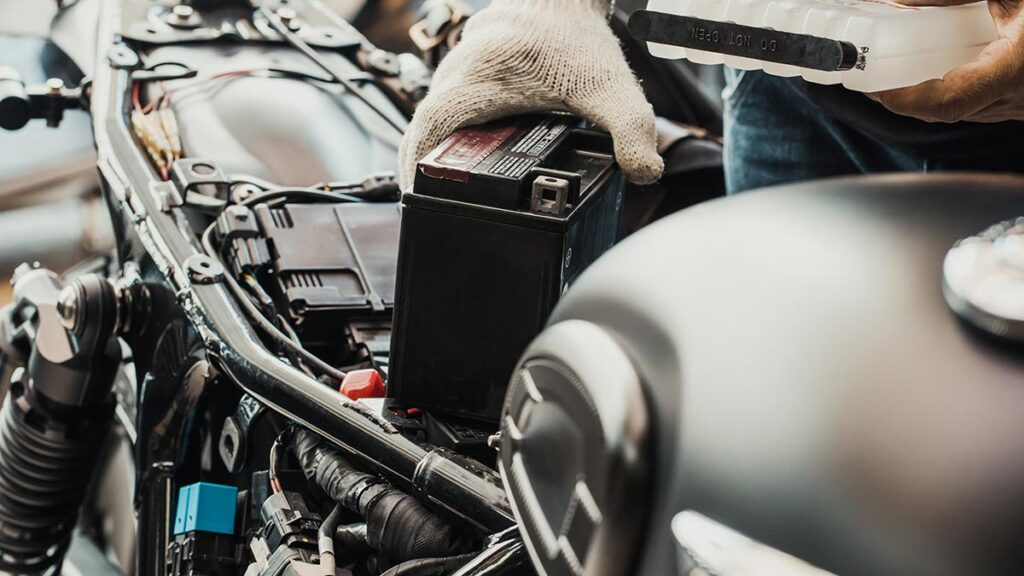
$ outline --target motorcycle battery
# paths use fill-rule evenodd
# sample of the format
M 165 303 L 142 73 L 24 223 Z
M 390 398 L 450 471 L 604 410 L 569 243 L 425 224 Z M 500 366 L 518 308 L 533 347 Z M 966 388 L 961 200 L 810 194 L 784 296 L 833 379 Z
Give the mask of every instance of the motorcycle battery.
M 562 115 L 530 115 L 458 131 L 419 163 L 412 191 L 404 194 L 388 395 L 405 406 L 485 421 L 497 422 L 510 375 L 520 354 L 542 327 L 562 293 L 589 264 L 614 244 L 618 238 L 624 180 L 613 158 L 611 137 L 604 133 L 580 128 L 580 120 Z

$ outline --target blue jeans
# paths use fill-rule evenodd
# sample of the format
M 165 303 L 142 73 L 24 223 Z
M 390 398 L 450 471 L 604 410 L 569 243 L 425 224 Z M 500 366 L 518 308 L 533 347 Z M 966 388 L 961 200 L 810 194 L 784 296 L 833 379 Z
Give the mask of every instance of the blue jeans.
M 726 69 L 727 84 L 723 95 L 725 107 L 725 166 L 727 191 L 733 193 L 773 185 L 835 176 L 887 172 L 923 172 L 945 170 L 970 170 L 1019 171 L 1022 167 L 1019 158 L 1007 166 L 979 161 L 973 166 L 971 161 L 943 162 L 913 156 L 881 143 L 842 123 L 836 121 L 823 112 L 787 79 L 771 76 L 759 71 L 740 71 Z

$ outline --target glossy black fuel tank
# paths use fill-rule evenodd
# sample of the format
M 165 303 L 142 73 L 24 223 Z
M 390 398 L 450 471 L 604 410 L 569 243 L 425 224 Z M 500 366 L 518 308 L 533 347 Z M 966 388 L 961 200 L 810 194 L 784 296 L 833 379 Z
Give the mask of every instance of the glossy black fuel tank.
M 705 204 L 670 217 L 629 238 L 585 273 L 555 311 L 551 326 L 578 319 L 600 327 L 620 344 L 642 382 L 653 422 L 653 481 L 645 508 L 651 510 L 631 574 L 675 574 L 675 552 L 669 522 L 679 512 L 690 509 L 835 574 L 1020 574 L 1024 551 L 1024 352 L 983 338 L 949 311 L 942 296 L 942 261 L 951 244 L 1008 218 L 1024 215 L 1024 180 L 992 176 L 890 176 L 817 182 L 750 193 Z

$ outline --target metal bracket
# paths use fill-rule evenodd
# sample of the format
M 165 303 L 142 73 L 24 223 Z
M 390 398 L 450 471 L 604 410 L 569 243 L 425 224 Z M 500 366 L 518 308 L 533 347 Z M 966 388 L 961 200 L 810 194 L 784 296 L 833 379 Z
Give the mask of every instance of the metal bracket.
M 183 198 L 183 204 L 219 213 L 227 204 L 229 186 L 230 182 L 226 176 L 214 162 L 208 160 L 192 158 L 183 158 L 174 162 L 171 168 L 171 180 L 178 190 L 179 198 Z
M 284 38 L 274 30 L 266 19 L 250 8 L 243 8 L 227 2 L 197 4 L 166 0 L 128 0 L 123 4 L 121 29 L 125 38 L 138 42 L 159 45 L 232 39 L 241 41 L 284 42 Z M 297 35 L 310 45 L 328 49 L 358 48 L 365 39 L 354 28 L 339 26 L 339 20 L 320 9 L 317 3 L 306 0 L 273 0 L 262 4 L 281 14 Z

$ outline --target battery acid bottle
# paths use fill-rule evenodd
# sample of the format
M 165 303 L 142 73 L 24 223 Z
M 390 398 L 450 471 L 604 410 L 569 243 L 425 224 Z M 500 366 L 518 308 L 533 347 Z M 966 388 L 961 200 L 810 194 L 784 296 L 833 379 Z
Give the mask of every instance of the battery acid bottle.
M 669 59 L 685 59 L 702 64 L 723 64 L 742 70 L 760 69 L 769 74 L 786 77 L 800 76 L 817 84 L 842 84 L 855 91 L 870 92 L 904 87 L 943 77 L 949 70 L 973 61 L 987 45 L 999 37 L 986 2 L 952 7 L 910 7 L 886 0 L 650 0 L 646 9 L 630 15 L 630 34 L 646 43 L 652 56 Z
M 613 157 L 610 135 L 580 128 L 580 120 L 566 115 L 527 115 L 456 132 L 419 163 L 412 191 L 404 194 L 388 388 L 388 396 L 405 406 L 486 423 L 497 422 L 509 380 L 519 356 L 545 323 L 561 294 L 591 262 L 614 244 L 619 233 L 624 178 Z

